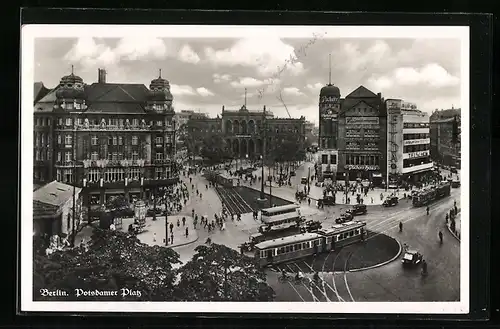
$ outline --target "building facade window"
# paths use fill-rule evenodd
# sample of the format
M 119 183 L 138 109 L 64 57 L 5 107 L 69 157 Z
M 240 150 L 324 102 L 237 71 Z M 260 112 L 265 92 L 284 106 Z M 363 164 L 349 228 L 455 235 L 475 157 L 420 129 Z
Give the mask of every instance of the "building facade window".
M 65 145 L 72 145 L 72 136 L 70 135 L 66 135 L 65 138 Z
M 163 173 L 163 168 L 161 167 L 156 167 L 155 170 L 155 176 L 157 180 L 162 179 Z
M 61 152 L 57 152 L 57 161 L 60 162 L 61 162 Z
M 155 155 L 155 159 L 158 161 L 163 160 L 163 153 L 159 152 L 158 151 Z
M 108 168 L 105 172 L 104 176 L 104 180 L 110 182 L 119 181 L 123 181 L 124 179 L 124 169 L 122 168 Z
M 139 180 L 141 175 L 141 169 L 139 168 L 130 168 L 128 174 L 128 178 L 131 180 Z
M 165 169 L 165 175 L 166 179 L 170 179 L 172 174 L 171 172 L 171 168 L 172 167 L 168 166 Z
M 39 134 L 37 133 L 35 133 L 35 146 L 38 146 L 36 147 L 40 146 L 40 141 Z
M 93 161 L 97 161 L 99 159 L 98 152 L 92 152 L 91 155 L 91 160 Z
M 122 136 L 118 136 L 118 145 L 123 145 L 123 137 Z
M 93 135 L 91 138 L 91 145 L 96 146 L 98 143 L 98 139 L 96 135 Z
M 328 164 L 328 156 L 327 154 L 323 154 L 321 158 L 321 163 L 324 164 Z
M 73 170 L 71 169 L 64 169 L 64 181 L 67 183 L 73 183 Z
M 133 119 L 132 121 L 132 125 L 135 126 L 139 126 L 139 119 Z
M 116 136 L 114 136 L 113 135 L 112 140 L 113 145 L 118 145 L 118 140 Z
M 35 160 L 38 161 L 40 157 L 40 152 L 41 151 L 37 150 L 35 152 Z
M 66 118 L 66 122 L 65 125 L 67 126 L 71 126 L 72 124 L 72 119 L 70 118 Z
M 71 152 L 65 152 L 65 162 L 71 162 L 72 160 L 72 156 Z
M 57 169 L 56 174 L 56 180 L 58 181 L 62 181 L 62 173 L 60 169 Z
M 44 147 L 45 145 L 45 135 L 43 132 L 41 135 L 41 146 Z
M 155 139 L 156 144 L 162 144 L 163 142 L 163 138 L 159 136 L 158 135 Z
M 138 137 L 136 136 L 132 136 L 132 141 L 131 139 L 132 145 L 138 145 Z
M 100 179 L 100 169 L 97 169 L 93 168 L 88 171 L 87 178 L 89 182 L 98 182 Z
M 58 134 L 57 137 L 57 143 L 60 145 L 62 142 L 62 138 L 60 134 Z
M 139 155 L 137 151 L 133 151 L 135 152 L 132 152 L 132 160 L 137 160 L 139 159 Z

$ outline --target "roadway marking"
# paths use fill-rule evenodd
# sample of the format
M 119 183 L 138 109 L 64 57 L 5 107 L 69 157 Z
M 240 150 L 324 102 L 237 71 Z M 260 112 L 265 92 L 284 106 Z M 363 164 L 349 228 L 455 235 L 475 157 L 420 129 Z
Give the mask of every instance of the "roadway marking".
M 349 285 L 347 281 L 347 268 L 348 262 L 353 254 L 355 252 L 351 252 L 347 258 L 345 263 L 344 270 L 344 282 L 347 289 L 349 295 L 352 301 L 355 302 L 355 301 L 349 287 Z
M 314 294 L 312 290 L 311 290 L 302 283 L 301 283 L 304 288 L 310 293 L 312 298 L 313 298 L 313 302 L 319 302 L 319 300 Z M 285 264 L 291 272 L 292 274 L 293 272 L 293 271 L 291 267 L 290 268 L 289 264 Z M 295 262 L 294 264 L 296 265 Z

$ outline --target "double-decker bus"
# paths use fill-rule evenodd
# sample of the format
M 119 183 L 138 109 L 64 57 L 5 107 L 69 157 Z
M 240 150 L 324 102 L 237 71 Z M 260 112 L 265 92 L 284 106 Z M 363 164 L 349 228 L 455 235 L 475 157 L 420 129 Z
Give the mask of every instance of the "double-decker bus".
M 304 220 L 300 213 L 300 206 L 296 204 L 289 204 L 291 205 L 286 205 L 264 209 L 261 210 L 261 220 L 263 224 L 258 231 L 265 233 L 270 232 L 286 230 L 293 228 L 298 228 Z

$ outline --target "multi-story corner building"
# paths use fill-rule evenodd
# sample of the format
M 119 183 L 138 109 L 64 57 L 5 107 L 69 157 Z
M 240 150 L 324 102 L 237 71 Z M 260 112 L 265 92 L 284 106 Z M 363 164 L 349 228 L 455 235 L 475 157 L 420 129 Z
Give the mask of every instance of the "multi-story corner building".
M 433 169 L 433 164 L 430 157 L 430 142 L 429 119 L 428 114 L 417 109 L 415 104 L 396 99 L 391 99 L 386 101 L 386 106 L 388 114 L 387 147 L 389 182 L 397 183 L 402 180 L 416 182 L 420 180 L 421 176 Z
M 460 167 L 461 159 L 461 136 L 460 132 L 461 120 L 461 110 L 452 108 L 448 110 L 435 111 L 430 117 L 430 143 L 431 141 L 430 151 L 432 160 L 445 165 Z M 457 126 L 457 140 L 453 141 L 453 126 L 456 122 Z
M 34 157 L 34 182 L 46 182 L 54 180 L 81 187 L 85 205 L 105 203 L 111 195 L 123 195 L 128 199 L 147 197 L 159 188 L 170 186 L 178 181 L 178 174 L 174 159 L 176 144 L 174 114 L 169 82 L 160 76 L 151 81 L 149 88 L 142 84 L 106 83 L 106 71 L 99 69 L 97 82 L 89 85 L 84 83 L 83 79 L 73 73 L 61 78 L 59 85 L 37 102 L 34 107 Z
M 360 86 L 344 98 L 341 102 L 341 109 L 338 118 L 338 144 L 339 154 L 338 179 L 348 176 L 350 181 L 358 178 L 371 180 L 376 185 L 382 184 L 383 180 L 387 173 L 386 166 L 387 161 L 386 152 L 387 148 L 386 143 L 387 137 L 387 114 L 383 98 L 380 93 L 376 94 L 372 92 L 363 86 Z

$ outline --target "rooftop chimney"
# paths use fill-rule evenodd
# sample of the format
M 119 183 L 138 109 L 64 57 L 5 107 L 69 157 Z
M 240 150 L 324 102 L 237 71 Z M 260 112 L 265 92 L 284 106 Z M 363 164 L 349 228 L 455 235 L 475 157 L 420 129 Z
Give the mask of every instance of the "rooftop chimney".
M 105 69 L 103 69 L 99 68 L 98 71 L 98 83 L 100 83 L 105 84 L 106 82 L 106 74 L 107 74 Z

